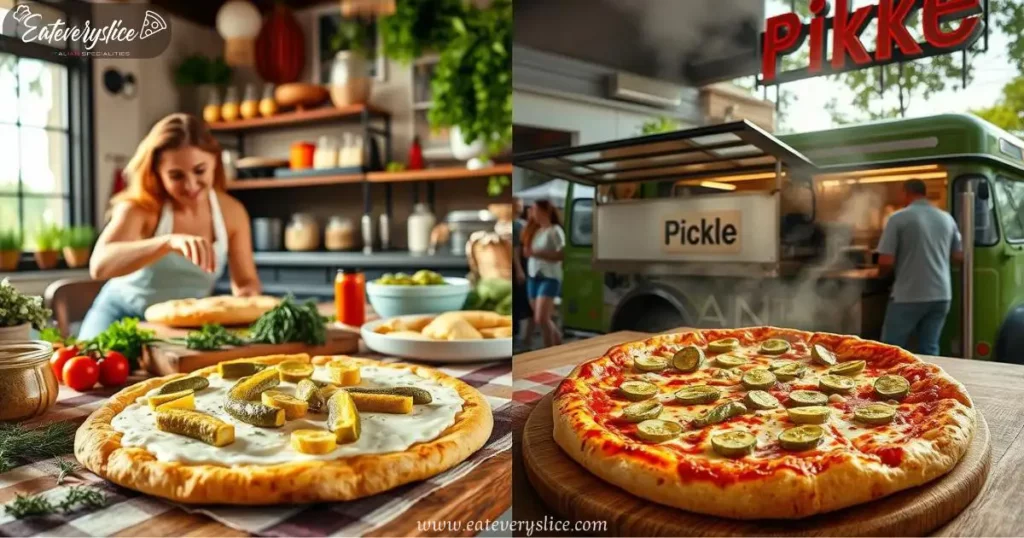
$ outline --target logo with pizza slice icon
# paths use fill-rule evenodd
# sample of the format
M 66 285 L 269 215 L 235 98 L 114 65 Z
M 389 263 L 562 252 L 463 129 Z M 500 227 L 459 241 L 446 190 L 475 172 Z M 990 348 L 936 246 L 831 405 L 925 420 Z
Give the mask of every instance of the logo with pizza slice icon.
M 158 14 L 150 10 L 146 10 L 143 23 L 139 35 L 141 39 L 146 39 L 151 36 L 164 30 L 167 29 L 167 24 L 163 18 Z

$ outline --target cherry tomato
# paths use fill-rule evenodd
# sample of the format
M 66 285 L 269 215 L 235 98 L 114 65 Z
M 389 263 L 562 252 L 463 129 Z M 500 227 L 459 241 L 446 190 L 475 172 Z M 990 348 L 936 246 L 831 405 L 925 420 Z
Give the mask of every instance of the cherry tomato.
M 100 374 L 98 365 L 94 360 L 86 356 L 76 356 L 67 361 L 63 369 L 63 378 L 65 383 L 71 388 L 80 392 L 91 389 L 97 383 Z
M 75 346 L 70 346 L 56 350 L 53 354 L 50 360 L 51 367 L 59 383 L 63 383 L 63 368 L 68 360 L 78 355 L 78 348 Z
M 126 383 L 129 373 L 129 363 L 125 356 L 119 352 L 115 351 L 109 351 L 106 355 L 103 360 L 99 362 L 99 380 L 102 385 L 106 387 L 120 386 Z

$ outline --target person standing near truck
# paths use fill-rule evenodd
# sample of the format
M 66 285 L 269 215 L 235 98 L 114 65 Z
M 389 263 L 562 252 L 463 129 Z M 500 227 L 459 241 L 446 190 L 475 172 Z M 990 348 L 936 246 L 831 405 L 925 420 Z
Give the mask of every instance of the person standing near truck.
M 534 317 L 534 322 L 541 330 L 545 347 L 561 344 L 561 336 L 553 318 L 556 298 L 560 296 L 563 274 L 562 270 L 563 250 L 566 244 L 565 235 L 560 223 L 557 210 L 549 200 L 539 200 L 531 207 L 530 218 L 524 230 L 522 240 L 523 250 L 528 259 L 527 266 L 527 291 Z M 532 334 L 526 334 L 526 340 L 532 338 Z
M 519 337 L 523 320 L 527 320 L 526 339 L 528 344 L 534 330 L 533 321 L 533 314 L 527 294 L 527 278 L 526 273 L 527 259 L 523 252 L 523 246 L 521 239 L 526 223 L 522 217 L 524 212 L 522 199 L 514 198 L 513 243 L 513 324 L 514 336 Z
M 893 213 L 886 224 L 877 248 L 880 277 L 895 271 L 895 279 L 882 330 L 882 340 L 886 343 L 906 348 L 911 335 L 916 335 L 918 345 L 912 351 L 929 355 L 939 355 L 939 340 L 952 298 L 950 261 L 960 262 L 962 258 L 961 236 L 956 223 L 951 215 L 931 205 L 927 199 L 926 185 L 921 179 L 910 179 L 903 184 L 905 208 Z

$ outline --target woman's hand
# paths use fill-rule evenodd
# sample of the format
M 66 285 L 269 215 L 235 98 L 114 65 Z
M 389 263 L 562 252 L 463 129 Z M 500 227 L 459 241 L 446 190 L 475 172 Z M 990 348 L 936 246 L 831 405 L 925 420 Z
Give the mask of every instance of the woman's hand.
M 212 243 L 203 237 L 185 234 L 171 234 L 166 236 L 168 247 L 173 251 L 179 253 L 197 266 L 209 273 L 214 272 L 216 260 Z

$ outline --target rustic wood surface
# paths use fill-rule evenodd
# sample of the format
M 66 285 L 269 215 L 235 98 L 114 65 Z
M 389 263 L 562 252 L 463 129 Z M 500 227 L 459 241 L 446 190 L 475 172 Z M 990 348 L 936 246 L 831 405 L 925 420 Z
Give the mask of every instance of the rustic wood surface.
M 1024 511 L 1020 510 L 1018 490 L 1024 479 L 1024 422 L 1024 400 L 1021 396 L 1021 389 L 1024 385 L 1024 366 L 982 361 L 966 361 L 961 359 L 921 356 L 923 360 L 937 364 L 966 386 L 974 401 L 975 405 L 987 422 L 991 449 L 991 469 L 979 495 L 958 515 L 932 534 L 938 536 L 1024 536 Z M 513 374 L 516 379 L 562 366 L 581 363 L 600 355 L 610 347 L 625 342 L 641 339 L 650 335 L 636 332 L 618 332 L 561 346 L 513 356 Z M 513 450 L 513 512 L 516 520 L 540 522 L 547 518 L 563 519 L 546 507 L 529 482 L 521 450 Z M 513 426 L 515 447 L 521 447 L 524 427 L 529 413 L 523 405 L 524 411 L 516 414 Z
M 526 473 L 536 493 L 559 514 L 574 520 L 601 520 L 609 522 L 607 535 L 613 536 L 920 536 L 928 533 L 957 516 L 976 496 L 986 481 L 990 458 L 989 430 L 983 419 L 968 452 L 952 472 L 934 482 L 869 503 L 797 521 L 737 521 L 685 512 L 636 497 L 596 477 L 566 455 L 552 439 L 552 395 L 549 394 L 536 405 L 525 425 L 521 445 Z

